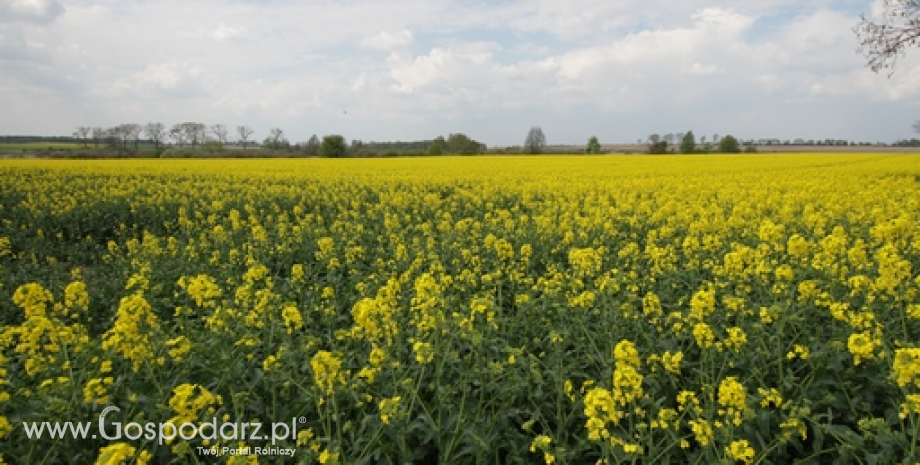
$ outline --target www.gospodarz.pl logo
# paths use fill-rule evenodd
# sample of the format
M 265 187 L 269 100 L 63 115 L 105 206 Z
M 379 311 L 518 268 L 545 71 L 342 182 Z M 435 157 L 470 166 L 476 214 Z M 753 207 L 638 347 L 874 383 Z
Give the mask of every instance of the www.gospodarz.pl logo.
M 171 422 L 162 423 L 148 422 L 143 424 L 136 422 L 123 423 L 114 421 L 106 424 L 106 418 L 109 414 L 120 412 L 120 408 L 116 406 L 108 406 L 99 415 L 96 434 L 92 433 L 92 422 L 60 422 L 23 423 L 28 439 L 40 439 L 46 432 L 52 439 L 63 438 L 68 436 L 81 439 L 102 437 L 107 440 L 116 441 L 124 439 L 135 440 L 142 438 L 149 440 L 156 440 L 158 444 L 170 443 L 177 438 L 185 440 L 246 440 L 253 441 L 270 440 L 273 446 L 278 441 L 290 440 L 295 441 L 297 436 L 297 424 L 306 424 L 306 417 L 292 418 L 290 422 L 276 422 L 268 424 L 263 430 L 263 423 L 255 422 L 218 422 L 216 417 L 199 425 L 188 421 L 177 426 Z

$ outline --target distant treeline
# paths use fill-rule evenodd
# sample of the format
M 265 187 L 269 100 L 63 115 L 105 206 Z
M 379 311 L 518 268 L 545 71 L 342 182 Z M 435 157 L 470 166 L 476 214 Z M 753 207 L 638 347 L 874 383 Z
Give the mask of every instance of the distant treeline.
M 4 136 L 0 135 L 0 143 L 80 143 L 80 140 L 72 136 L 41 136 L 19 135 L 8 135 Z
M 367 150 L 380 153 L 392 152 L 406 154 L 427 154 L 435 140 L 424 140 L 422 141 L 406 141 L 384 142 L 374 142 L 376 141 L 365 142 L 355 141 L 353 144 L 357 143 Z
M 462 133 L 452 133 L 446 138 L 439 136 L 432 140 L 384 142 L 365 142 L 358 140 L 352 140 L 349 151 L 352 156 L 386 156 L 409 155 L 476 154 L 486 153 L 487 145 L 474 140 Z
M 459 154 L 464 155 L 481 154 L 487 152 L 487 146 L 461 133 L 452 133 L 447 138 L 439 136 L 432 140 L 383 142 L 354 140 L 348 142 L 340 136 L 327 136 L 321 139 L 315 135 L 306 142 L 293 144 L 282 137 L 268 138 L 260 144 L 249 142 L 249 148 L 237 141 L 222 142 L 204 137 L 197 139 L 178 139 L 172 143 L 155 141 L 138 137 L 133 139 L 115 135 L 111 131 L 95 139 L 66 136 L 26 136 L 20 135 L 0 136 L 0 144 L 34 144 L 34 149 L 21 148 L 12 154 L 29 154 L 33 156 L 60 158 L 128 158 L 132 157 L 177 158 L 242 157 L 314 157 L 321 156 L 344 157 L 381 157 Z M 64 143 L 79 145 L 71 148 L 55 147 L 51 145 Z M 48 144 L 47 148 L 39 144 Z

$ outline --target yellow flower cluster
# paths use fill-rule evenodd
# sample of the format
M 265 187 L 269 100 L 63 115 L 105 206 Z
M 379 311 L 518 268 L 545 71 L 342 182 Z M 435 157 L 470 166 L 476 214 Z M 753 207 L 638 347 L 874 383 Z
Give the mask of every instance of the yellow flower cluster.
M 896 350 L 893 364 L 893 370 L 896 377 L 897 384 L 901 387 L 909 387 L 912 385 L 920 389 L 920 348 L 911 348 L 907 349 L 900 349 Z
M 897 384 L 909 392 L 910 390 L 920 388 L 920 348 L 896 349 L 893 365 L 893 373 L 896 379 Z M 900 406 L 899 413 L 900 419 L 906 419 L 909 415 L 920 414 L 920 393 L 908 393 L 905 397 L 905 401 Z
M 177 426 L 187 422 L 192 423 L 198 420 L 199 414 L 206 409 L 207 414 L 214 414 L 214 406 L 220 406 L 223 402 L 222 396 L 213 394 L 201 385 L 185 383 L 178 386 L 173 389 L 173 395 L 169 401 L 169 405 L 176 414 L 169 421 Z
M 168 352 L 171 358 L 176 361 L 181 361 L 184 356 L 192 350 L 192 342 L 185 336 L 180 336 L 166 341 L 166 345 L 170 348 Z
M 24 358 L 24 368 L 27 375 L 34 376 L 56 369 L 63 369 L 69 362 L 69 357 L 82 351 L 89 340 L 86 328 L 79 321 L 79 310 L 86 310 L 84 304 L 88 305 L 88 299 L 85 295 L 85 288 L 81 282 L 73 282 L 65 289 L 65 304 L 55 302 L 52 293 L 36 283 L 24 284 L 15 290 L 12 301 L 23 309 L 25 318 L 21 325 L 5 328 L 4 337 L 5 345 L 12 345 L 15 352 Z M 77 318 L 76 322 L 69 324 L 69 318 Z
M 681 362 L 683 361 L 684 355 L 681 351 L 674 352 L 666 351 L 661 355 L 654 354 L 648 357 L 648 363 L 651 364 L 659 363 L 666 371 L 674 374 L 679 375 L 681 371 Z M 653 365 L 652 369 L 654 372 L 655 368 Z
M 766 408 L 771 404 L 775 407 L 781 407 L 783 403 L 782 395 L 778 390 L 774 388 L 766 389 L 762 388 L 758 388 L 758 392 L 761 397 L 761 407 Z
M 397 416 L 401 399 L 401 395 L 383 399 L 377 403 L 380 414 L 381 421 L 385 424 L 389 424 L 393 417 Z
M 413 351 L 415 354 L 415 358 L 418 363 L 423 364 L 431 363 L 434 359 L 435 353 L 434 349 L 430 343 L 421 341 L 416 341 L 413 345 Z
M 573 270 L 576 276 L 583 276 L 588 277 L 595 276 L 600 270 L 602 266 L 603 254 L 603 249 L 597 250 L 590 248 L 576 248 L 570 250 L 568 256 L 569 263 Z
M 313 373 L 314 382 L 323 394 L 332 396 L 337 388 L 346 385 L 346 374 L 342 367 L 342 362 L 340 357 L 329 351 L 321 350 L 314 355 L 310 362 Z
M 104 447 L 100 449 L 99 454 L 94 465 L 119 465 L 126 464 L 146 465 L 151 461 L 152 457 L 150 453 L 146 451 L 142 451 L 138 453 L 136 448 L 127 443 L 121 442 L 117 442 Z
M 755 456 L 755 451 L 747 440 L 742 439 L 734 441 L 728 446 L 725 449 L 725 453 L 729 458 L 748 464 L 753 463 Z
M 548 465 L 555 462 L 556 458 L 551 449 L 552 439 L 546 435 L 539 435 L 532 440 L 530 447 L 530 452 L 535 452 L 539 451 L 543 452 L 544 462 Z
M 112 385 L 114 381 L 114 377 L 103 377 L 101 378 L 90 378 L 86 383 L 83 389 L 84 402 L 87 404 L 103 405 L 109 403 L 108 391 L 108 387 Z
M 640 398 L 643 394 L 642 384 L 643 380 L 643 376 L 639 372 L 640 359 L 636 347 L 631 341 L 623 340 L 616 345 L 614 351 L 615 366 L 613 376 L 614 398 L 618 405 L 623 406 Z
M 87 291 L 86 284 L 82 281 L 73 281 L 64 289 L 64 304 L 65 308 L 64 315 L 70 317 L 69 313 L 74 311 L 83 312 L 89 310 L 90 298 Z
M 391 345 L 394 338 L 399 331 L 394 316 L 397 310 L 391 300 L 379 296 L 375 298 L 363 298 L 352 307 L 352 315 L 360 335 L 372 343 Z
M 787 353 L 786 358 L 790 360 L 797 358 L 804 360 L 808 359 L 810 354 L 810 350 L 806 346 L 799 344 L 795 344 L 792 350 Z
M 701 322 L 695 324 L 693 328 L 693 335 L 698 346 L 702 349 L 706 349 L 713 345 L 715 337 L 711 327 L 707 323 Z
M 644 377 L 639 371 L 640 365 L 640 359 L 638 351 L 634 343 L 628 340 L 622 340 L 614 347 L 614 369 L 612 383 L 612 391 L 599 386 L 590 387 L 584 398 L 586 425 L 588 432 L 588 438 L 593 441 L 608 441 L 610 445 L 620 447 L 626 454 L 642 454 L 642 447 L 611 433 L 608 429 L 608 424 L 619 425 L 622 419 L 627 417 L 630 411 L 630 407 L 644 396 L 644 391 L 642 385 Z M 641 408 L 636 407 L 634 411 L 641 414 Z
M 0 439 L 5 437 L 12 431 L 12 427 L 8 420 L 5 416 L 0 416 Z
M 178 282 L 179 286 L 187 292 L 199 308 L 214 308 L 217 304 L 216 299 L 222 296 L 222 290 L 212 277 L 205 274 L 201 274 L 194 277 L 182 277 Z
M 102 349 L 113 350 L 132 362 L 133 371 L 137 373 L 140 367 L 154 358 L 153 344 L 150 336 L 159 332 L 159 323 L 150 305 L 140 293 L 135 293 L 122 299 L 118 308 L 116 318 L 112 328 L 103 335 Z
M 855 365 L 859 365 L 866 360 L 873 360 L 876 356 L 876 349 L 880 344 L 880 340 L 867 330 L 863 332 L 851 334 L 847 342 L 847 348 L 853 356 Z
M 719 411 L 728 420 L 736 426 L 741 425 L 744 412 L 748 409 L 747 404 L 747 393 L 745 387 L 738 381 L 736 377 L 728 377 L 720 382 L 718 390 L 718 403 L 724 408 Z
M 0 257 L 3 257 L 7 256 L 12 255 L 12 245 L 11 241 L 8 237 L 4 236 L 0 236 Z

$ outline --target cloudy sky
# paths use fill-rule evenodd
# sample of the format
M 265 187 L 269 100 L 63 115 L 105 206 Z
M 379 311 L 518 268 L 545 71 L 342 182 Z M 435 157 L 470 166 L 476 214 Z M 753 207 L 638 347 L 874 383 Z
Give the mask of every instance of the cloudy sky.
M 858 53 L 853 28 L 861 14 L 880 8 L 872 0 L 681 0 L 370 0 L 0 0 L 0 134 L 70 135 L 79 125 L 107 127 L 124 123 L 201 121 L 207 124 L 250 125 L 260 141 L 272 127 L 280 127 L 292 142 L 333 133 L 364 140 L 420 140 L 459 131 L 490 145 L 521 144 L 531 126 L 542 126 L 549 143 L 583 143 L 594 134 L 604 143 L 634 142 L 652 133 L 693 131 L 698 135 L 731 134 L 743 138 L 819 139 L 830 138 L 889 142 L 914 136 L 910 125 L 920 118 L 920 50 L 907 54 L 893 76 L 871 73 Z

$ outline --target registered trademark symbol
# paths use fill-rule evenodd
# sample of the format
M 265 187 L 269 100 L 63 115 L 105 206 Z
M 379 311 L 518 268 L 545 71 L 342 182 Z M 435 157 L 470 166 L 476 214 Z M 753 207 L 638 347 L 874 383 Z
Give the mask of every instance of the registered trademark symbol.
M 307 420 L 305 416 L 301 416 L 300 418 L 299 416 L 299 422 L 300 424 L 304 424 L 308 421 Z

